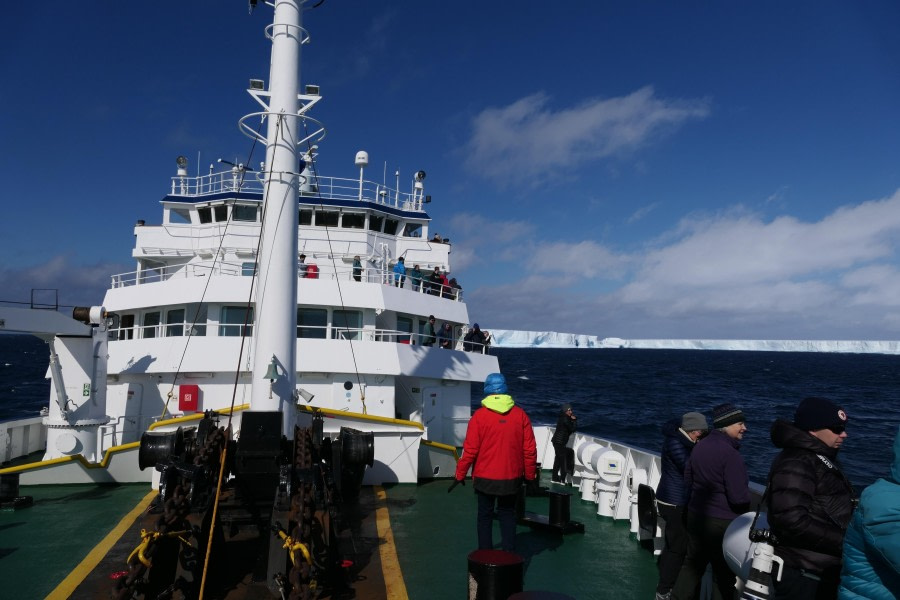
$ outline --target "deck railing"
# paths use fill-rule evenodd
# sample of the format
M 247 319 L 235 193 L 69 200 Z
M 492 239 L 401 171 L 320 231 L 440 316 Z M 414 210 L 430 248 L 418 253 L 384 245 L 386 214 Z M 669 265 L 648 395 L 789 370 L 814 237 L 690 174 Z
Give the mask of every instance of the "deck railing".
M 315 177 L 308 186 L 301 186 L 300 196 L 329 199 L 366 201 L 409 211 L 423 212 L 423 206 L 428 200 L 420 190 L 408 193 L 367 180 L 362 181 L 344 178 L 324 177 Z M 202 198 L 209 195 L 233 192 L 264 193 L 263 183 L 256 172 L 247 172 L 237 168 L 229 170 L 196 177 L 178 176 L 171 178 L 171 195 L 190 198 Z
M 169 265 L 117 274 L 111 276 L 111 287 L 115 289 L 179 279 L 216 276 L 248 277 L 253 275 L 254 264 L 252 260 L 245 263 L 238 263 L 219 261 L 192 262 L 178 265 Z M 401 288 L 418 293 L 432 295 L 461 302 L 464 301 L 462 289 L 423 281 L 415 283 L 408 275 Z M 306 277 L 300 274 L 301 279 L 337 280 L 355 282 L 352 266 L 343 264 L 333 265 L 325 263 L 321 266 L 309 264 L 307 266 L 316 266 L 315 272 L 307 271 Z M 396 285 L 394 273 L 381 269 L 369 267 L 362 269 L 360 281 L 390 285 Z

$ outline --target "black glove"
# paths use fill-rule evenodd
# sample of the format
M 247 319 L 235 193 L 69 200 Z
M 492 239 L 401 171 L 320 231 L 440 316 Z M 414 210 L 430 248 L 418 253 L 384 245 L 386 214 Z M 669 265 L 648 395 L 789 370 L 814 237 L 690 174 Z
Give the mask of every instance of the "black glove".
M 465 486 L 465 480 L 463 479 L 456 479 L 451 485 L 448 490 L 448 494 L 449 493 L 456 487 L 461 484 L 461 485 Z
M 526 494 L 531 496 L 532 495 L 537 495 L 540 491 L 540 487 L 536 478 L 531 480 L 526 480 Z

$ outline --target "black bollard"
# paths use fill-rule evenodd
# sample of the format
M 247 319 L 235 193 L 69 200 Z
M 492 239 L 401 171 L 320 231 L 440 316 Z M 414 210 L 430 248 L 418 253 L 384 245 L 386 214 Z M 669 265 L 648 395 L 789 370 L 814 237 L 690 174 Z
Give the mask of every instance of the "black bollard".
M 19 496 L 19 473 L 12 473 L 0 475 L 0 500 L 11 500 Z
M 552 491 L 549 494 L 549 521 L 552 526 L 564 526 L 568 524 L 570 520 L 570 495 L 567 493 L 560 493 Z
M 477 550 L 470 553 L 468 557 L 468 600 L 507 600 L 511 595 L 522 591 L 524 579 L 524 559 L 518 554 L 501 550 Z

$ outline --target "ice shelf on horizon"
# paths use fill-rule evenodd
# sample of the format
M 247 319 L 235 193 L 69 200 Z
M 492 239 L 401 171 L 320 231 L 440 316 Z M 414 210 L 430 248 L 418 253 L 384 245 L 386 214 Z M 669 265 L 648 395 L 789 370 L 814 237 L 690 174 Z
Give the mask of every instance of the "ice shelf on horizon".
M 857 353 L 900 354 L 900 341 L 809 340 L 731 340 L 703 339 L 645 339 L 601 338 L 593 335 L 540 331 L 503 330 L 486 328 L 492 334 L 492 344 L 496 347 L 519 348 L 610 348 L 720 350 Z

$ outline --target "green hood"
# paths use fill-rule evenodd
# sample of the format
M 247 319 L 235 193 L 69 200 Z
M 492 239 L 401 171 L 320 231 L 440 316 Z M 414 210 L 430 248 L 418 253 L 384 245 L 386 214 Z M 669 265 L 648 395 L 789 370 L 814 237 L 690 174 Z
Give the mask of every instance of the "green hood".
M 503 414 L 514 408 L 514 400 L 510 395 L 504 394 L 495 394 L 485 397 L 482 401 L 482 406 L 496 412 Z

